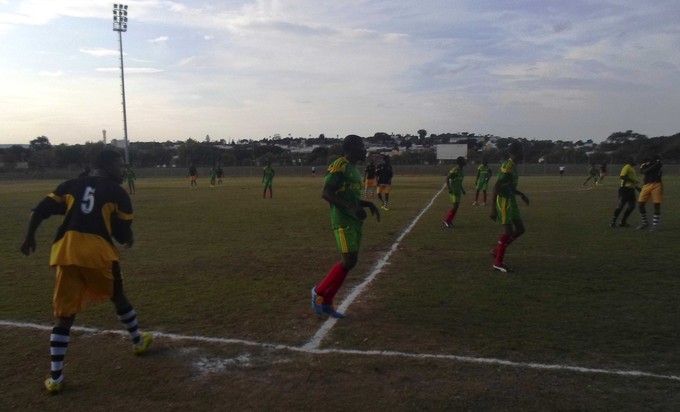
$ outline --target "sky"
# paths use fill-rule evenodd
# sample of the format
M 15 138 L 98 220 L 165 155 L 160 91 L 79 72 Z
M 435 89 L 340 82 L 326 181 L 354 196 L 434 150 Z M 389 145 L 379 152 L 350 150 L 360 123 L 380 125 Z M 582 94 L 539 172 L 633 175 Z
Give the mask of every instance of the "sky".
M 339 0 L 222 0 L 128 1 L 128 30 L 122 34 L 128 141 L 227 140 L 302 137 L 359 135 L 371 136 L 378 132 L 416 135 L 421 128 L 432 134 L 464 132 L 530 139 L 601 142 L 614 132 L 630 130 L 652 137 L 680 133 L 680 2 L 676 0 Z M 101 140 L 105 129 L 108 140 L 124 138 L 119 36 L 113 29 L 113 2 L 96 0 L 0 0 L 0 144 L 25 144 L 39 136 L 47 136 L 52 144 L 79 144 Z

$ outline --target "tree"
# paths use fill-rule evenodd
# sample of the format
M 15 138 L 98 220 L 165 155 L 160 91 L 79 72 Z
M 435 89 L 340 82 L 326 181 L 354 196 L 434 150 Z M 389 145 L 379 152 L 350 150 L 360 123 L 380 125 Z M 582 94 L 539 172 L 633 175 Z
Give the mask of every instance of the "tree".
M 427 135 L 427 131 L 424 129 L 419 129 L 417 133 L 419 137 L 420 140 L 423 140 Z
M 29 146 L 30 150 L 35 152 L 45 150 L 47 150 L 52 148 L 52 146 L 49 140 L 46 136 L 40 136 L 35 139 L 34 139 L 29 142 Z

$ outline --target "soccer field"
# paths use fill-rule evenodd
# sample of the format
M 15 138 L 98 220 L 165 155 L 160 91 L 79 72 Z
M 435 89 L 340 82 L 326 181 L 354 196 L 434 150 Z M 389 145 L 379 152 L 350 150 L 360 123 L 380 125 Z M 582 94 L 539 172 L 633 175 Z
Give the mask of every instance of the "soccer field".
M 64 392 L 56 397 L 47 397 L 41 384 L 49 370 L 52 272 L 47 266 L 49 247 L 59 220 L 45 221 L 38 233 L 38 251 L 29 258 L 18 253 L 30 209 L 60 182 L 56 181 L 0 181 L 1 216 L 3 224 L 0 301 L 4 404 L 6 410 L 107 410 L 136 407 L 152 410 L 477 410 L 673 410 L 680 401 L 680 285 L 678 247 L 680 240 L 678 178 L 668 177 L 659 232 L 608 227 L 616 201 L 617 178 L 610 178 L 601 186 L 582 186 L 582 177 L 520 177 L 520 188 L 532 201 L 521 209 L 528 232 L 509 247 L 505 262 L 517 272 L 508 275 L 492 271 L 490 251 L 502 228 L 488 218 L 489 208 L 474 206 L 473 177 L 464 179 L 466 192 L 452 230 L 440 223 L 451 204 L 442 189 L 444 176 L 395 176 L 389 211 L 383 211 L 380 224 L 369 216 L 364 226 L 364 242 L 357 267 L 351 271 L 336 300 L 348 317 L 337 322 L 312 314 L 308 291 L 339 258 L 330 228 L 327 203 L 321 199 L 321 177 L 282 177 L 274 180 L 274 199 L 263 199 L 260 178 L 227 178 L 221 187 L 209 188 L 204 180 L 196 191 L 183 179 L 139 179 L 134 196 L 136 246 L 121 253 L 127 293 L 137 310 L 142 328 L 157 335 L 148 356 L 133 357 L 110 304 L 96 304 L 77 317 L 76 326 L 89 328 L 74 331 L 66 359 Z M 634 227 L 640 220 L 636 211 L 629 221 Z

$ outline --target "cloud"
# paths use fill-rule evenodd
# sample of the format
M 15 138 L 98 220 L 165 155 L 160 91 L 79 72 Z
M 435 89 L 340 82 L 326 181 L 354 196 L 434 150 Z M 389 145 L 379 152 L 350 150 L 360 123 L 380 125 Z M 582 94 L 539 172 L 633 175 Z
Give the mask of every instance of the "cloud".
M 88 54 L 95 57 L 99 57 L 118 56 L 121 52 L 118 50 L 99 48 L 80 48 L 79 51 L 83 53 Z
M 166 36 L 161 36 L 156 38 L 148 40 L 146 40 L 150 43 L 155 44 L 160 43 L 164 43 L 168 41 L 170 37 Z

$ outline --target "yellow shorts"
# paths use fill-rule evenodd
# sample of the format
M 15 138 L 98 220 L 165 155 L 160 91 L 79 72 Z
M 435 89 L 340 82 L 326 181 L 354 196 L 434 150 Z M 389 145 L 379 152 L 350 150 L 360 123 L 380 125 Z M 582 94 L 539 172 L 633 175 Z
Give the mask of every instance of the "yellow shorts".
M 657 182 L 651 183 L 644 184 L 641 191 L 639 195 L 639 203 L 646 203 L 651 196 L 651 198 L 653 203 L 662 203 L 663 193 L 663 187 L 661 182 Z
M 380 194 L 389 194 L 390 192 L 390 185 L 388 184 L 379 184 L 377 189 L 377 193 Z
M 56 272 L 53 299 L 53 312 L 55 317 L 69 317 L 83 311 L 87 304 L 112 299 L 115 290 L 114 280 L 122 281 L 116 261 L 110 269 L 92 269 L 72 265 L 64 266 L 56 266 Z

